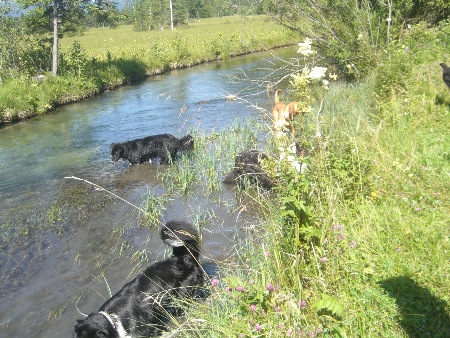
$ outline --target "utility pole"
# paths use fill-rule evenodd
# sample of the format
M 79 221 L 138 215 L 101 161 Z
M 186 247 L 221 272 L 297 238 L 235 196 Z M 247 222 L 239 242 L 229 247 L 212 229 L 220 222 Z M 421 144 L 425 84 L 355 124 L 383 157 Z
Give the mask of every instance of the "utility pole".
M 57 0 L 53 0 L 53 13 L 52 11 L 53 19 L 53 45 L 52 66 L 52 74 L 53 76 L 57 76 L 58 59 L 58 10 L 57 5 L 58 7 L 58 2 Z
M 173 23 L 173 13 L 172 4 L 172 0 L 170 0 L 170 10 L 171 24 L 171 28 L 172 32 L 174 30 Z

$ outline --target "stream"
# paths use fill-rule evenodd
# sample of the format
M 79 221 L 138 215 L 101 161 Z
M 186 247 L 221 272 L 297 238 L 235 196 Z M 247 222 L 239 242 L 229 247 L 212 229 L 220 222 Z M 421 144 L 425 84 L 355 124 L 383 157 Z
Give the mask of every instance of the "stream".
M 158 174 L 167 167 L 148 163 L 132 167 L 122 160 L 113 165 L 109 151 L 110 144 L 167 132 L 180 138 L 194 129 L 206 134 L 228 130 L 229 126 L 262 117 L 255 105 L 270 111 L 274 101 L 264 88 L 267 83 L 280 81 L 286 74 L 283 60 L 295 57 L 295 47 L 214 62 L 150 77 L 140 83 L 122 87 L 89 100 L 64 106 L 51 114 L 0 127 L 0 268 L 0 337 L 27 337 L 70 338 L 75 320 L 97 310 L 101 304 L 148 264 L 164 258 L 168 251 L 159 238 L 158 229 L 143 226 L 142 215 L 135 208 L 112 195 L 94 188 L 88 181 L 102 187 L 139 207 L 147 194 L 162 195 L 165 191 Z M 202 219 L 202 264 L 211 277 L 219 265 L 231 259 L 236 249 L 237 239 L 245 235 L 245 227 L 258 221 L 258 213 L 251 209 L 239 208 L 233 188 L 225 185 L 220 191 L 207 195 L 200 193 L 188 197 L 175 197 L 167 203 L 159 220 L 182 219 L 195 223 Z M 287 84 L 285 79 L 279 86 L 284 89 Z M 231 94 L 242 99 L 229 100 Z M 87 181 L 67 179 L 73 176 Z

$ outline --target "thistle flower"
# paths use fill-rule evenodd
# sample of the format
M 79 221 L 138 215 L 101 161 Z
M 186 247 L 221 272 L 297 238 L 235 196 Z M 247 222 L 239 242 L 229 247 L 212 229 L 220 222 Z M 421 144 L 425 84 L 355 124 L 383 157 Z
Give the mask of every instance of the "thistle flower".
M 244 290 L 244 287 L 239 285 L 236 287 L 236 291 L 241 292 L 245 291 Z

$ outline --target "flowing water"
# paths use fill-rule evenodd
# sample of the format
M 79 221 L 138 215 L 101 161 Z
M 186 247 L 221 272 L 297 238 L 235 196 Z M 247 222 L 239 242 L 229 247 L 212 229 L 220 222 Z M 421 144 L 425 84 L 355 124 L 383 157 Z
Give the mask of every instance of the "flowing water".
M 147 194 L 161 195 L 165 192 L 157 173 L 168 167 L 149 164 L 129 167 L 125 162 L 110 163 L 109 144 L 161 133 L 183 136 L 193 129 L 207 133 L 226 130 L 230 125 L 261 116 L 252 104 L 270 110 L 273 100 L 263 88 L 267 82 L 280 80 L 286 72 L 279 57 L 286 59 L 294 56 L 294 49 L 280 49 L 273 53 L 262 53 L 198 66 L 151 77 L 139 84 L 123 87 L 86 101 L 66 106 L 52 114 L 5 126 L 0 129 L 0 305 L 0 337 L 71 337 L 74 321 L 95 310 L 113 293 L 145 266 L 143 262 L 153 262 L 163 258 L 166 249 L 158 237 L 158 230 L 142 226 L 142 216 L 130 205 L 81 181 L 64 178 L 75 176 L 95 183 L 139 206 Z M 185 219 L 194 222 L 198 216 L 203 218 L 203 262 L 208 273 L 213 275 L 218 263 L 228 260 L 235 249 L 235 237 L 243 235 L 242 227 L 257 220 L 257 215 L 249 210 L 232 211 L 238 209 L 234 191 L 227 186 L 218 192 L 205 197 L 203 193 L 187 198 L 178 197 L 168 203 L 161 218 L 163 222 L 173 219 Z M 227 95 L 237 95 L 245 100 L 226 100 Z

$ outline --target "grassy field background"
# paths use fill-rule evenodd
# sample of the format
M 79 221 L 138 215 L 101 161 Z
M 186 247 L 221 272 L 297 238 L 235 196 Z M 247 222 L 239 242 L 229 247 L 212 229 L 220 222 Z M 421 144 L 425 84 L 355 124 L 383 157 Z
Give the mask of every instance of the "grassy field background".
M 153 74 L 158 74 L 171 69 L 191 66 L 206 62 L 293 44 L 299 41 L 300 37 L 270 21 L 265 16 L 247 17 L 232 16 L 220 18 L 204 19 L 193 22 L 186 26 L 173 31 L 167 30 L 159 31 L 137 32 L 130 26 L 120 26 L 116 29 L 104 28 L 90 29 L 80 36 L 62 38 L 58 78 L 45 73 L 45 80 L 36 80 L 26 76 L 12 79 L 5 79 L 0 87 L 0 123 L 28 118 L 51 111 L 60 105 L 81 100 L 121 85 L 134 82 Z
M 68 53 L 74 42 L 78 41 L 88 56 L 101 60 L 108 60 L 108 58 L 137 58 L 146 64 L 147 71 L 151 73 L 155 71 L 154 66 L 160 68 L 190 65 L 200 62 L 225 58 L 232 56 L 296 43 L 300 40 L 298 36 L 271 21 L 267 17 L 260 16 L 209 18 L 191 21 L 187 26 L 178 28 L 173 31 L 169 30 L 134 31 L 132 25 L 121 26 L 116 29 L 104 28 L 90 29 L 81 36 L 67 37 L 61 40 L 61 51 Z M 162 63 L 168 61 L 169 65 Z

